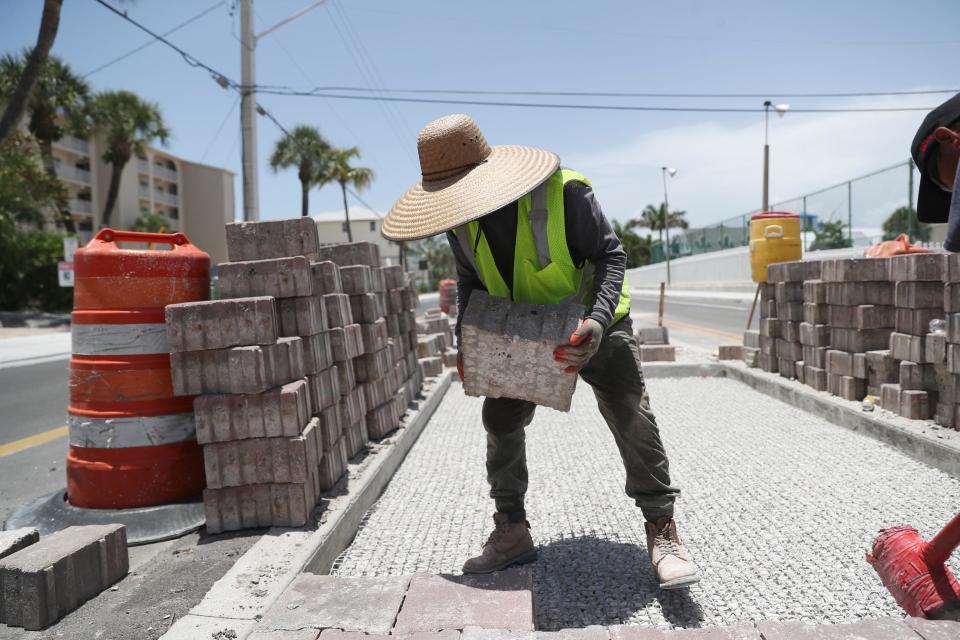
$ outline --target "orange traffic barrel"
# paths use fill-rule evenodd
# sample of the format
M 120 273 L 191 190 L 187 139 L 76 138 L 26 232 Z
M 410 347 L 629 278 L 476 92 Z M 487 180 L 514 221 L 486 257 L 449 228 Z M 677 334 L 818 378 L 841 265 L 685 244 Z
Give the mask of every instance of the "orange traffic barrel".
M 452 308 L 455 315 L 457 309 L 457 284 L 456 280 L 450 279 L 444 279 L 439 281 L 439 307 L 445 313 L 449 313 Z
M 205 484 L 202 451 L 196 441 L 191 398 L 173 395 L 164 311 L 168 304 L 208 299 L 210 256 L 190 243 L 184 233 L 156 234 L 104 229 L 74 255 L 75 279 L 68 419 L 67 496 L 72 506 L 95 509 L 119 509 L 160 505 L 199 495 Z M 151 243 L 148 248 L 136 249 L 120 247 L 119 243 Z M 152 244 L 170 247 L 153 250 Z

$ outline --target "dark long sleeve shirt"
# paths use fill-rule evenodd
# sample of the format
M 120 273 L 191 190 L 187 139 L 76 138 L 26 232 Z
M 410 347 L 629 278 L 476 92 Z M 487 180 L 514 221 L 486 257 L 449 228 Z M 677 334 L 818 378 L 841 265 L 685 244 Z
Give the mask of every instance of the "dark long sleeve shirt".
M 960 252 L 960 164 L 958 164 L 948 216 L 948 228 L 944 244 L 944 248 L 951 252 Z
M 575 265 L 580 266 L 589 261 L 594 267 L 594 279 L 587 310 L 587 317 L 596 320 L 606 329 L 612 324 L 623 283 L 626 263 L 626 255 L 618 238 L 604 215 L 591 187 L 580 181 L 569 181 L 564 186 L 564 214 L 567 244 Z M 480 219 L 480 226 L 504 282 L 512 289 L 517 228 L 517 202 L 515 201 Z M 448 241 L 454 254 L 458 278 L 458 318 L 456 329 L 458 344 L 460 337 L 460 320 L 463 316 L 472 290 L 485 288 L 479 276 L 471 265 L 452 232 L 448 232 Z

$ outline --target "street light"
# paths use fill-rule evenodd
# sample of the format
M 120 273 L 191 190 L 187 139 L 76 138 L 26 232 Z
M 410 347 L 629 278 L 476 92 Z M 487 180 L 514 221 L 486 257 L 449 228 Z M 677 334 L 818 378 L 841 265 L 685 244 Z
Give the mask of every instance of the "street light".
M 762 211 L 765 212 L 769 210 L 769 155 L 768 132 L 768 120 L 769 110 L 772 105 L 777 114 L 781 117 L 789 110 L 790 105 L 786 104 L 780 104 L 774 105 L 768 100 L 763 103 L 765 116 L 764 139 L 764 154 Z
M 668 201 L 667 188 L 667 177 L 668 173 L 672 177 L 676 175 L 677 169 L 672 167 L 662 166 L 662 172 L 664 192 L 664 218 L 663 222 L 666 234 L 665 254 L 666 266 L 666 275 L 667 285 L 671 283 L 670 268 L 670 250 L 669 227 L 669 217 L 670 213 Z

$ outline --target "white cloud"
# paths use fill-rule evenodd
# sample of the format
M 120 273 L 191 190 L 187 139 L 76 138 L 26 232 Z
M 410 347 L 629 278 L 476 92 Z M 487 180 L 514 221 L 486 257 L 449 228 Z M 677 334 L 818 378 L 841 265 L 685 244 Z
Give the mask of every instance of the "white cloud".
M 686 210 L 691 223 L 697 227 L 758 209 L 761 205 L 762 173 L 763 115 L 758 113 L 754 122 L 725 124 L 720 120 L 651 131 L 621 145 L 607 149 L 568 154 L 569 164 L 590 178 L 608 215 L 622 220 L 634 216 L 647 204 L 661 201 L 663 191 L 660 168 L 664 164 L 679 168 L 676 177 L 668 180 L 671 208 Z M 867 113 L 787 113 L 782 119 L 770 114 L 771 173 L 770 201 L 774 203 L 807 193 L 904 161 L 909 157 L 909 145 L 926 111 Z M 836 106 L 907 106 L 938 103 L 940 96 L 852 100 Z M 907 177 L 905 168 L 902 174 L 886 174 L 875 181 L 878 185 L 866 185 L 864 191 L 883 191 L 882 199 L 890 200 L 889 193 L 902 193 L 906 199 Z M 881 193 L 870 193 L 874 199 L 881 199 Z

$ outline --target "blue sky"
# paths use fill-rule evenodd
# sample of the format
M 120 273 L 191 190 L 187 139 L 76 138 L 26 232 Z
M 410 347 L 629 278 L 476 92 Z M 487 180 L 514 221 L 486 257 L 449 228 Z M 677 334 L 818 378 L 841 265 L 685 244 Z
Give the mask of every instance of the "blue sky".
M 370 79 L 386 88 L 763 93 L 795 107 L 840 106 L 934 106 L 948 96 L 810 99 L 777 97 L 788 92 L 842 92 L 957 87 L 956 61 L 960 58 L 960 4 L 952 0 L 756 2 L 538 1 L 442 2 L 438 0 L 330 0 L 324 5 L 259 41 L 257 56 L 258 83 L 304 88 L 320 85 L 366 86 Z M 462 110 L 476 118 L 491 144 L 526 144 L 555 150 L 563 161 L 589 176 L 609 217 L 624 220 L 663 196 L 659 167 L 665 163 L 680 168 L 670 185 L 671 206 L 687 210 L 692 224 L 705 224 L 759 207 L 763 128 L 761 114 L 648 113 L 382 103 L 263 95 L 258 100 L 286 126 L 313 124 L 337 145 L 358 145 L 378 178 L 362 198 L 382 213 L 419 175 L 414 142 L 420 126 L 441 115 Z M 771 121 L 772 168 L 771 199 L 783 199 L 906 159 L 922 112 L 873 114 L 789 114 Z M 189 67 L 176 53 L 157 43 L 87 78 L 95 89 L 128 89 L 158 103 L 173 133 L 168 150 L 182 157 L 240 171 L 239 118 L 235 93 L 221 89 L 204 71 Z M 82 75 L 150 38 L 91 0 L 66 0 L 55 52 Z M 202 18 L 170 36 L 170 40 L 239 82 L 239 13 L 227 1 Z M 299 185 L 294 171 L 271 173 L 266 160 L 280 132 L 269 120 L 259 118 L 260 204 L 263 219 L 299 215 Z M 134 18 L 161 33 L 214 4 L 214 0 L 139 0 L 122 4 Z M 0 50 L 11 51 L 35 41 L 41 1 L 4 0 Z M 557 97 L 552 101 L 683 106 L 760 106 L 762 99 L 600 99 Z M 309 4 L 311 0 L 256 0 L 258 32 Z M 311 213 L 340 209 L 340 191 L 333 186 L 311 192 Z M 240 215 L 240 180 L 237 176 L 237 208 Z

